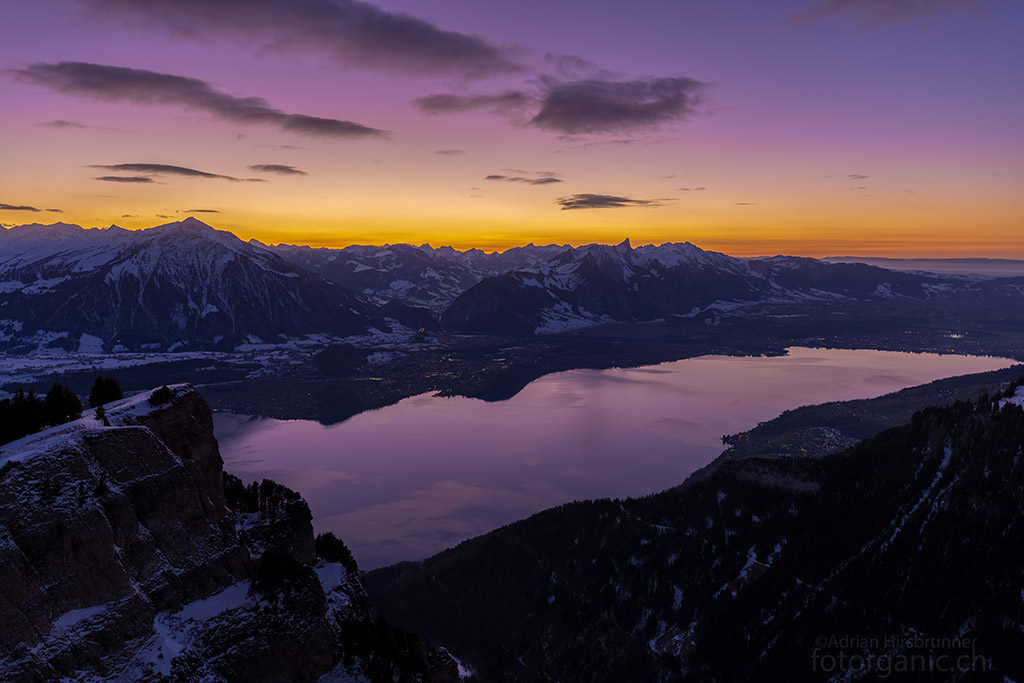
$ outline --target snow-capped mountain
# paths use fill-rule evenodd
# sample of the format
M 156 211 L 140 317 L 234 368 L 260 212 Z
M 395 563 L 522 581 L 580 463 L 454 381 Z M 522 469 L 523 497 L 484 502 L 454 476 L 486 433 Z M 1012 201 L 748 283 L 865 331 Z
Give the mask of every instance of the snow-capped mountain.
M 159 349 L 230 347 L 243 342 L 256 343 L 316 333 L 349 334 L 365 332 L 374 319 L 374 306 L 343 288 L 291 264 L 280 256 L 191 218 L 136 232 L 119 228 L 87 229 L 65 224 L 21 226 L 0 231 L 0 348 L 21 352 L 47 346 L 72 350 Z
M 499 252 L 401 244 L 330 249 L 246 242 L 192 218 L 136 232 L 119 228 L 87 229 L 65 224 L 21 226 L 0 231 L 0 350 L 25 351 L 51 347 L 74 350 L 233 348 L 241 343 L 264 343 L 316 334 L 343 336 L 386 328 L 390 318 L 416 330 L 442 327 L 459 332 L 522 335 L 556 333 L 614 321 L 643 321 L 675 316 L 692 316 L 711 309 L 722 312 L 770 303 L 859 300 L 904 301 L 980 299 L 1024 305 L 1024 277 L 983 280 L 916 272 L 900 272 L 857 263 L 830 263 L 808 258 L 780 256 L 747 260 L 701 249 L 687 242 L 632 247 L 628 239 L 617 245 L 528 245 Z
M 426 244 L 419 246 L 400 244 L 377 246 L 355 245 L 339 249 L 287 245 L 267 246 L 254 241 L 294 264 L 320 275 L 347 288 L 380 301 L 397 301 L 414 306 L 427 308 L 439 314 L 461 294 L 485 278 L 520 268 L 537 266 L 564 252 L 571 250 L 569 246 L 536 246 L 532 244 L 499 252 L 485 252 L 479 249 L 460 251 L 450 247 L 434 248 Z
M 919 300 L 955 294 L 969 295 L 980 288 L 999 289 L 1020 299 L 1021 289 L 1004 280 L 980 284 L 932 274 L 897 272 L 860 264 L 833 264 L 808 258 L 782 256 L 758 259 L 743 259 L 701 249 L 689 243 L 673 243 L 632 248 L 627 240 L 616 246 L 595 244 L 568 249 L 541 264 L 486 278 L 457 298 L 441 317 L 445 327 L 470 333 L 523 334 L 560 332 L 612 321 L 640 321 L 672 316 L 690 316 L 711 308 L 729 310 L 748 305 L 813 300 Z

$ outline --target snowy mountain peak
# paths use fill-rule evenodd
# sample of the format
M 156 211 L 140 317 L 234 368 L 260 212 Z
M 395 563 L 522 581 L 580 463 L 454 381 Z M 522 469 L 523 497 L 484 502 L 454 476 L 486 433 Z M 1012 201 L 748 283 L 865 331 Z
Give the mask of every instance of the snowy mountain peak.
M 31 231 L 47 231 L 56 232 L 79 231 L 84 229 L 77 225 L 60 222 L 49 224 L 36 223 L 19 225 L 4 228 L 3 233 L 12 234 L 24 234 Z
M 203 234 L 217 232 L 221 232 L 209 225 L 193 217 L 188 217 L 183 220 L 164 224 L 143 230 L 142 232 L 151 232 L 191 234 Z
M 155 240 L 166 246 L 186 245 L 190 248 L 196 248 L 196 243 L 205 242 L 212 242 L 217 243 L 234 251 L 238 251 L 246 248 L 253 249 L 254 245 L 245 242 L 232 233 L 227 231 L 217 229 L 193 217 L 189 217 L 184 220 L 160 225 L 139 231 L 142 240 Z M 266 248 L 255 247 L 262 250 Z
M 69 350 L 98 338 L 106 349 L 228 347 L 250 338 L 270 339 L 323 333 L 344 335 L 365 331 L 372 309 L 350 292 L 296 266 L 267 248 L 244 242 L 230 232 L 218 230 L 193 217 L 143 230 L 85 229 L 75 226 L 25 227 L 0 234 L 0 306 L 5 311 L 0 326 L 0 347 L 22 351 L 58 345 Z

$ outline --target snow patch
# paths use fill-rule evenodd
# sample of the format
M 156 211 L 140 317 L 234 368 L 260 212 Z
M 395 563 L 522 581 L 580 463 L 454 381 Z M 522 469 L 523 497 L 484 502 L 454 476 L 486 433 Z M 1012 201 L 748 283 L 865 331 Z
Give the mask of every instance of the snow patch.
M 58 632 L 66 630 L 81 622 L 85 621 L 106 610 L 108 606 L 105 602 L 104 604 L 69 611 L 53 622 L 52 629 Z
M 80 353 L 92 353 L 99 354 L 103 352 L 103 339 L 97 336 L 86 333 L 83 333 L 80 337 L 77 352 Z
M 999 408 L 1001 409 L 1007 405 L 1010 404 L 1024 407 L 1024 385 L 1017 387 L 1014 395 L 1009 398 L 999 400 Z

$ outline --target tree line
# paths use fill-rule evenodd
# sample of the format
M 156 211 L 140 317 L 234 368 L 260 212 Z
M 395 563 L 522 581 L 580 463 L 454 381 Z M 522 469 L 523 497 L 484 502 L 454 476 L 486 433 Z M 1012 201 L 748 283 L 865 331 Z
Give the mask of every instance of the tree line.
M 83 403 L 71 388 L 56 381 L 44 396 L 38 395 L 33 388 L 26 389 L 19 387 L 11 398 L 0 399 L 0 444 L 8 443 L 51 426 L 62 424 L 82 417 Z M 124 392 L 117 380 L 112 377 L 97 376 L 88 398 L 88 406 L 98 408 L 106 403 L 123 398 Z

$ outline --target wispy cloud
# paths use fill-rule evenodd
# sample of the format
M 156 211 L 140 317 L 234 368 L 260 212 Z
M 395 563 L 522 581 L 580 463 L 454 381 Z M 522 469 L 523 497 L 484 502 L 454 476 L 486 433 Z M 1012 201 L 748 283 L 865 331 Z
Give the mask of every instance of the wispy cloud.
M 457 156 L 465 154 L 464 150 L 455 148 L 446 149 L 436 150 L 433 154 L 444 156 Z
M 344 120 L 289 113 L 270 107 L 264 99 L 253 97 L 240 98 L 221 92 L 202 80 L 145 70 L 80 62 L 61 62 L 52 64 L 38 63 L 11 72 L 17 80 L 64 94 L 86 97 L 98 101 L 127 103 L 146 106 L 162 105 L 179 107 L 202 112 L 219 119 L 242 124 L 269 124 L 289 132 L 320 137 L 360 138 L 386 136 L 385 131 Z
M 185 213 L 222 213 L 218 210 L 208 209 L 189 209 L 184 212 Z
M 704 191 L 707 189 L 703 186 L 692 187 L 694 188 L 687 187 L 683 187 L 679 188 L 679 191 L 687 192 L 696 191 Z
M 214 179 L 221 179 L 233 182 L 266 182 L 261 179 L 238 178 L 226 175 L 212 173 L 175 165 L 148 163 L 121 163 L 123 164 L 100 165 L 92 165 L 91 168 L 95 168 L 121 172 L 142 174 L 142 176 L 107 176 L 102 179 L 111 180 L 115 178 L 122 178 L 113 182 L 146 182 L 150 180 L 149 176 L 177 176 L 191 178 Z M 146 180 L 138 180 L 139 177 L 146 177 Z M 124 180 L 124 178 L 133 178 L 133 180 Z
M 836 17 L 859 17 L 862 25 L 872 27 L 882 26 L 916 20 L 936 17 L 949 12 L 964 11 L 983 8 L 984 0 L 820 0 L 808 7 L 794 14 L 793 19 L 798 23 L 824 20 Z
M 43 212 L 63 213 L 63 210 L 51 208 L 49 209 L 41 209 L 33 206 L 25 205 L 13 205 L 4 203 L 0 203 L 0 210 L 9 211 Z
M 864 174 L 854 173 L 846 176 L 848 180 L 854 181 L 857 180 L 863 180 L 869 178 L 869 176 Z
M 58 129 L 84 129 L 88 127 L 83 124 L 72 121 L 60 119 L 56 119 L 54 120 L 39 124 L 40 126 Z
M 497 174 L 493 174 L 485 176 L 484 180 L 534 185 L 543 185 L 554 184 L 564 182 L 557 173 L 549 171 L 532 172 L 515 169 L 508 169 L 506 171 L 515 175 Z
M 548 53 L 544 57 L 544 64 L 548 71 L 552 71 L 562 78 L 569 80 L 575 80 L 587 78 L 594 78 L 609 79 L 614 78 L 614 74 L 600 67 L 595 63 L 577 55 Z
M 248 166 L 248 169 L 254 172 L 290 176 L 304 176 L 309 174 L 293 166 L 280 164 L 256 164 Z
M 622 208 L 642 206 L 653 207 L 662 206 L 659 202 L 652 200 L 640 200 L 621 196 L 598 194 L 582 193 L 560 198 L 555 202 L 565 210 L 604 208 Z
M 534 98 L 523 91 L 511 90 L 495 94 L 437 94 L 418 98 L 413 101 L 414 105 L 424 113 L 433 115 L 457 113 L 481 110 L 505 116 L 514 116 L 519 114 L 534 102 Z
M 416 75 L 444 75 L 471 78 L 514 72 L 522 69 L 509 50 L 494 45 L 480 37 L 442 29 L 427 21 L 403 13 L 391 12 L 361 0 L 145 0 L 78 0 L 95 13 L 136 24 L 140 22 L 182 37 L 220 44 L 228 37 L 249 46 L 289 52 L 312 52 L 331 57 L 344 65 Z
M 152 178 L 143 176 L 99 176 L 94 178 L 94 180 L 106 182 L 123 183 L 129 184 L 132 183 L 152 183 L 156 182 Z

